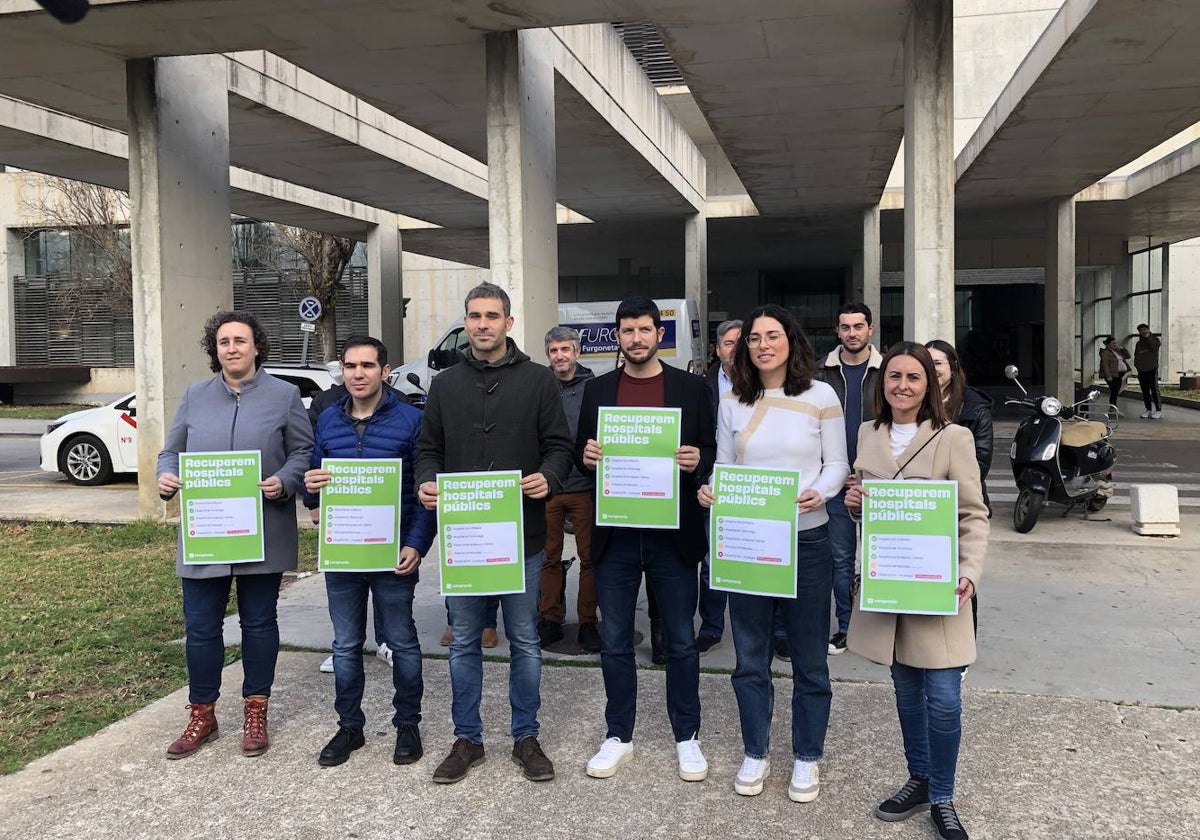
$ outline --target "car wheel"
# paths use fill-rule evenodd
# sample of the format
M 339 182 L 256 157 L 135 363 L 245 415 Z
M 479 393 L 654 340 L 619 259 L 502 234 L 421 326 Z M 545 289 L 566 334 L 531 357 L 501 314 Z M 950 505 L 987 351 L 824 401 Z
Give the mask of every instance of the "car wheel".
M 103 443 L 95 435 L 84 434 L 71 438 L 59 451 L 59 468 L 71 482 L 79 485 L 92 486 L 106 483 L 111 480 L 113 474 L 111 457 Z

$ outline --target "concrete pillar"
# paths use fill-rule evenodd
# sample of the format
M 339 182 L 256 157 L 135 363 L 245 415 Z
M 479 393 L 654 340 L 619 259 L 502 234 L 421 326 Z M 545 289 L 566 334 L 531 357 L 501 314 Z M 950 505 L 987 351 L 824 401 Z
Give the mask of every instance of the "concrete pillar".
M 873 323 L 878 324 L 881 312 L 881 276 L 882 248 L 880 238 L 880 212 L 878 204 L 864 209 L 863 214 L 863 249 L 859 258 L 861 262 L 861 301 L 871 310 Z M 879 348 L 881 340 L 880 330 L 876 329 L 872 338 L 872 343 Z M 953 320 L 951 320 L 950 331 L 946 340 L 953 342 Z M 950 304 L 953 316 L 953 289 L 951 280 Z
M 214 311 L 232 308 L 229 175 L 229 130 L 226 59 L 220 55 L 131 60 L 127 64 L 127 83 L 135 351 L 135 389 L 138 395 L 139 516 L 159 517 L 164 509 L 156 491 L 155 462 L 186 385 L 212 375 L 205 354 L 198 343 L 203 323 Z
M 549 31 L 525 30 L 486 34 L 486 60 L 489 208 L 489 237 L 491 281 L 505 288 L 511 296 L 516 321 L 510 335 L 523 350 L 538 359 L 545 331 L 558 323 L 558 264 L 556 202 L 556 161 L 553 45 Z
M 904 338 L 923 343 L 936 337 L 953 342 L 955 337 L 954 285 L 954 209 L 953 0 L 914 0 L 905 40 L 904 181 L 905 198 L 904 215 L 905 255 Z
M 1128 243 L 1124 243 L 1122 261 L 1112 268 L 1111 299 L 1111 334 L 1123 342 L 1135 332 L 1130 296 L 1132 290 L 1133 256 L 1128 253 Z
M 0 229 L 3 233 L 3 239 L 0 243 L 4 248 L 0 252 L 0 366 L 16 366 L 15 284 L 13 276 L 25 274 L 23 260 L 22 238 L 7 227 L 7 222 L 0 218 Z
M 404 361 L 404 345 L 402 304 L 403 290 L 401 236 L 398 227 L 398 217 L 388 213 L 385 219 L 368 231 L 367 246 L 368 305 L 368 333 L 379 339 L 388 348 L 390 364 L 395 367 Z
M 1075 205 L 1073 197 L 1051 200 L 1047 205 L 1044 313 L 1044 385 L 1046 393 L 1056 396 L 1065 402 L 1074 400 L 1074 372 L 1073 351 L 1075 331 Z
M 1096 343 L 1095 311 L 1097 304 L 1096 295 L 1098 271 L 1090 271 L 1078 277 L 1078 298 L 1080 302 L 1080 322 L 1079 326 L 1080 336 L 1080 382 L 1085 391 L 1095 378 L 1098 366 Z
M 1160 304 L 1159 329 L 1161 333 L 1161 345 L 1159 355 L 1159 369 L 1158 374 L 1160 383 L 1164 380 L 1171 383 L 1178 375 L 1176 370 L 1172 370 L 1169 365 L 1170 357 L 1171 324 L 1170 291 L 1170 245 L 1165 243 L 1162 247 L 1162 290 Z
M 685 298 L 696 302 L 700 333 L 702 352 L 706 352 L 709 334 L 708 311 L 707 225 L 707 221 L 704 213 L 696 213 L 685 218 Z M 687 341 L 690 337 L 676 337 L 679 342 Z

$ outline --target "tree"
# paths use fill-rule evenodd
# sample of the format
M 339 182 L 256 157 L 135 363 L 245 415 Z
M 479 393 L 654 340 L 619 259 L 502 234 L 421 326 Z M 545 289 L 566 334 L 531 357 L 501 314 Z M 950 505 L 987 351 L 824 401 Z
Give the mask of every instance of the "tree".
M 76 321 L 85 319 L 97 310 L 106 309 L 115 313 L 132 311 L 133 279 L 129 233 L 130 201 L 127 193 L 92 184 L 41 175 L 31 175 L 28 182 L 31 189 L 21 198 L 26 212 L 40 224 L 29 236 L 36 235 L 47 229 L 65 232 L 69 235 L 68 257 L 62 273 L 69 282 L 59 284 L 57 291 L 58 302 Z

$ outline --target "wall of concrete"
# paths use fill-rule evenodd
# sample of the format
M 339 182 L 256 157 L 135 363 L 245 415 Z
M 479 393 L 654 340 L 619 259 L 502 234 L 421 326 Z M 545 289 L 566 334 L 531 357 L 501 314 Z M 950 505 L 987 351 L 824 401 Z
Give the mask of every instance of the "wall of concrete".
M 1200 295 L 1196 291 L 1200 286 L 1200 238 L 1170 244 L 1170 285 L 1176 292 L 1170 295 L 1170 310 L 1168 358 L 1160 369 L 1160 377 L 1167 384 L 1178 384 L 1179 371 L 1200 372 Z
M 402 262 L 404 296 L 410 298 L 403 327 L 405 360 L 410 361 L 422 358 L 450 325 L 463 316 L 463 301 L 467 292 L 476 285 L 489 279 L 491 273 L 488 269 L 456 263 L 404 252 Z
M 91 381 L 84 383 L 35 383 L 18 386 L 17 402 L 21 404 L 64 404 L 103 405 L 113 401 L 135 390 L 133 367 L 119 368 L 91 368 Z

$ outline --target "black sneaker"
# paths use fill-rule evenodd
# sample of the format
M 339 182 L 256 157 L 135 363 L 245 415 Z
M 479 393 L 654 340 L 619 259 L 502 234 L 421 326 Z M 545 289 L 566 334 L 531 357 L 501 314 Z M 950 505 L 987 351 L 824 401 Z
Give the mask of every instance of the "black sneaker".
M 967 832 L 960 822 L 952 803 L 931 805 L 931 818 L 942 840 L 969 840 Z
M 844 653 L 847 649 L 847 633 L 837 632 L 829 640 L 827 649 L 828 655 L 836 656 Z
M 719 645 L 721 641 L 719 637 L 708 634 L 701 634 L 697 636 L 696 644 L 699 654 L 704 654 Z
M 551 761 L 545 754 L 536 737 L 531 736 L 518 741 L 514 746 L 512 752 L 512 760 L 522 768 L 524 776 L 531 781 L 548 781 L 553 779 L 555 774 L 554 767 Z
M 775 638 L 773 641 L 774 653 L 775 657 L 785 662 L 790 662 L 790 652 L 787 638 Z
M 319 765 L 328 767 L 340 765 L 347 761 L 353 751 L 364 746 L 365 740 L 362 728 L 339 727 L 338 731 L 322 750 L 319 755 L 318 761 Z
M 545 648 L 563 639 L 562 625 L 546 619 L 539 619 L 537 627 L 540 643 L 540 647 Z
M 597 653 L 601 652 L 602 646 L 601 638 L 596 624 L 592 622 L 588 622 L 579 625 L 577 636 L 578 643 L 583 650 L 589 653 Z
M 930 808 L 928 788 L 928 780 L 910 777 L 903 787 L 894 795 L 877 806 L 874 813 L 881 820 L 892 822 L 905 820 L 917 813 Z
M 415 763 L 423 757 L 423 749 L 418 725 L 412 724 L 398 726 L 396 742 L 393 759 L 395 765 L 405 765 Z

